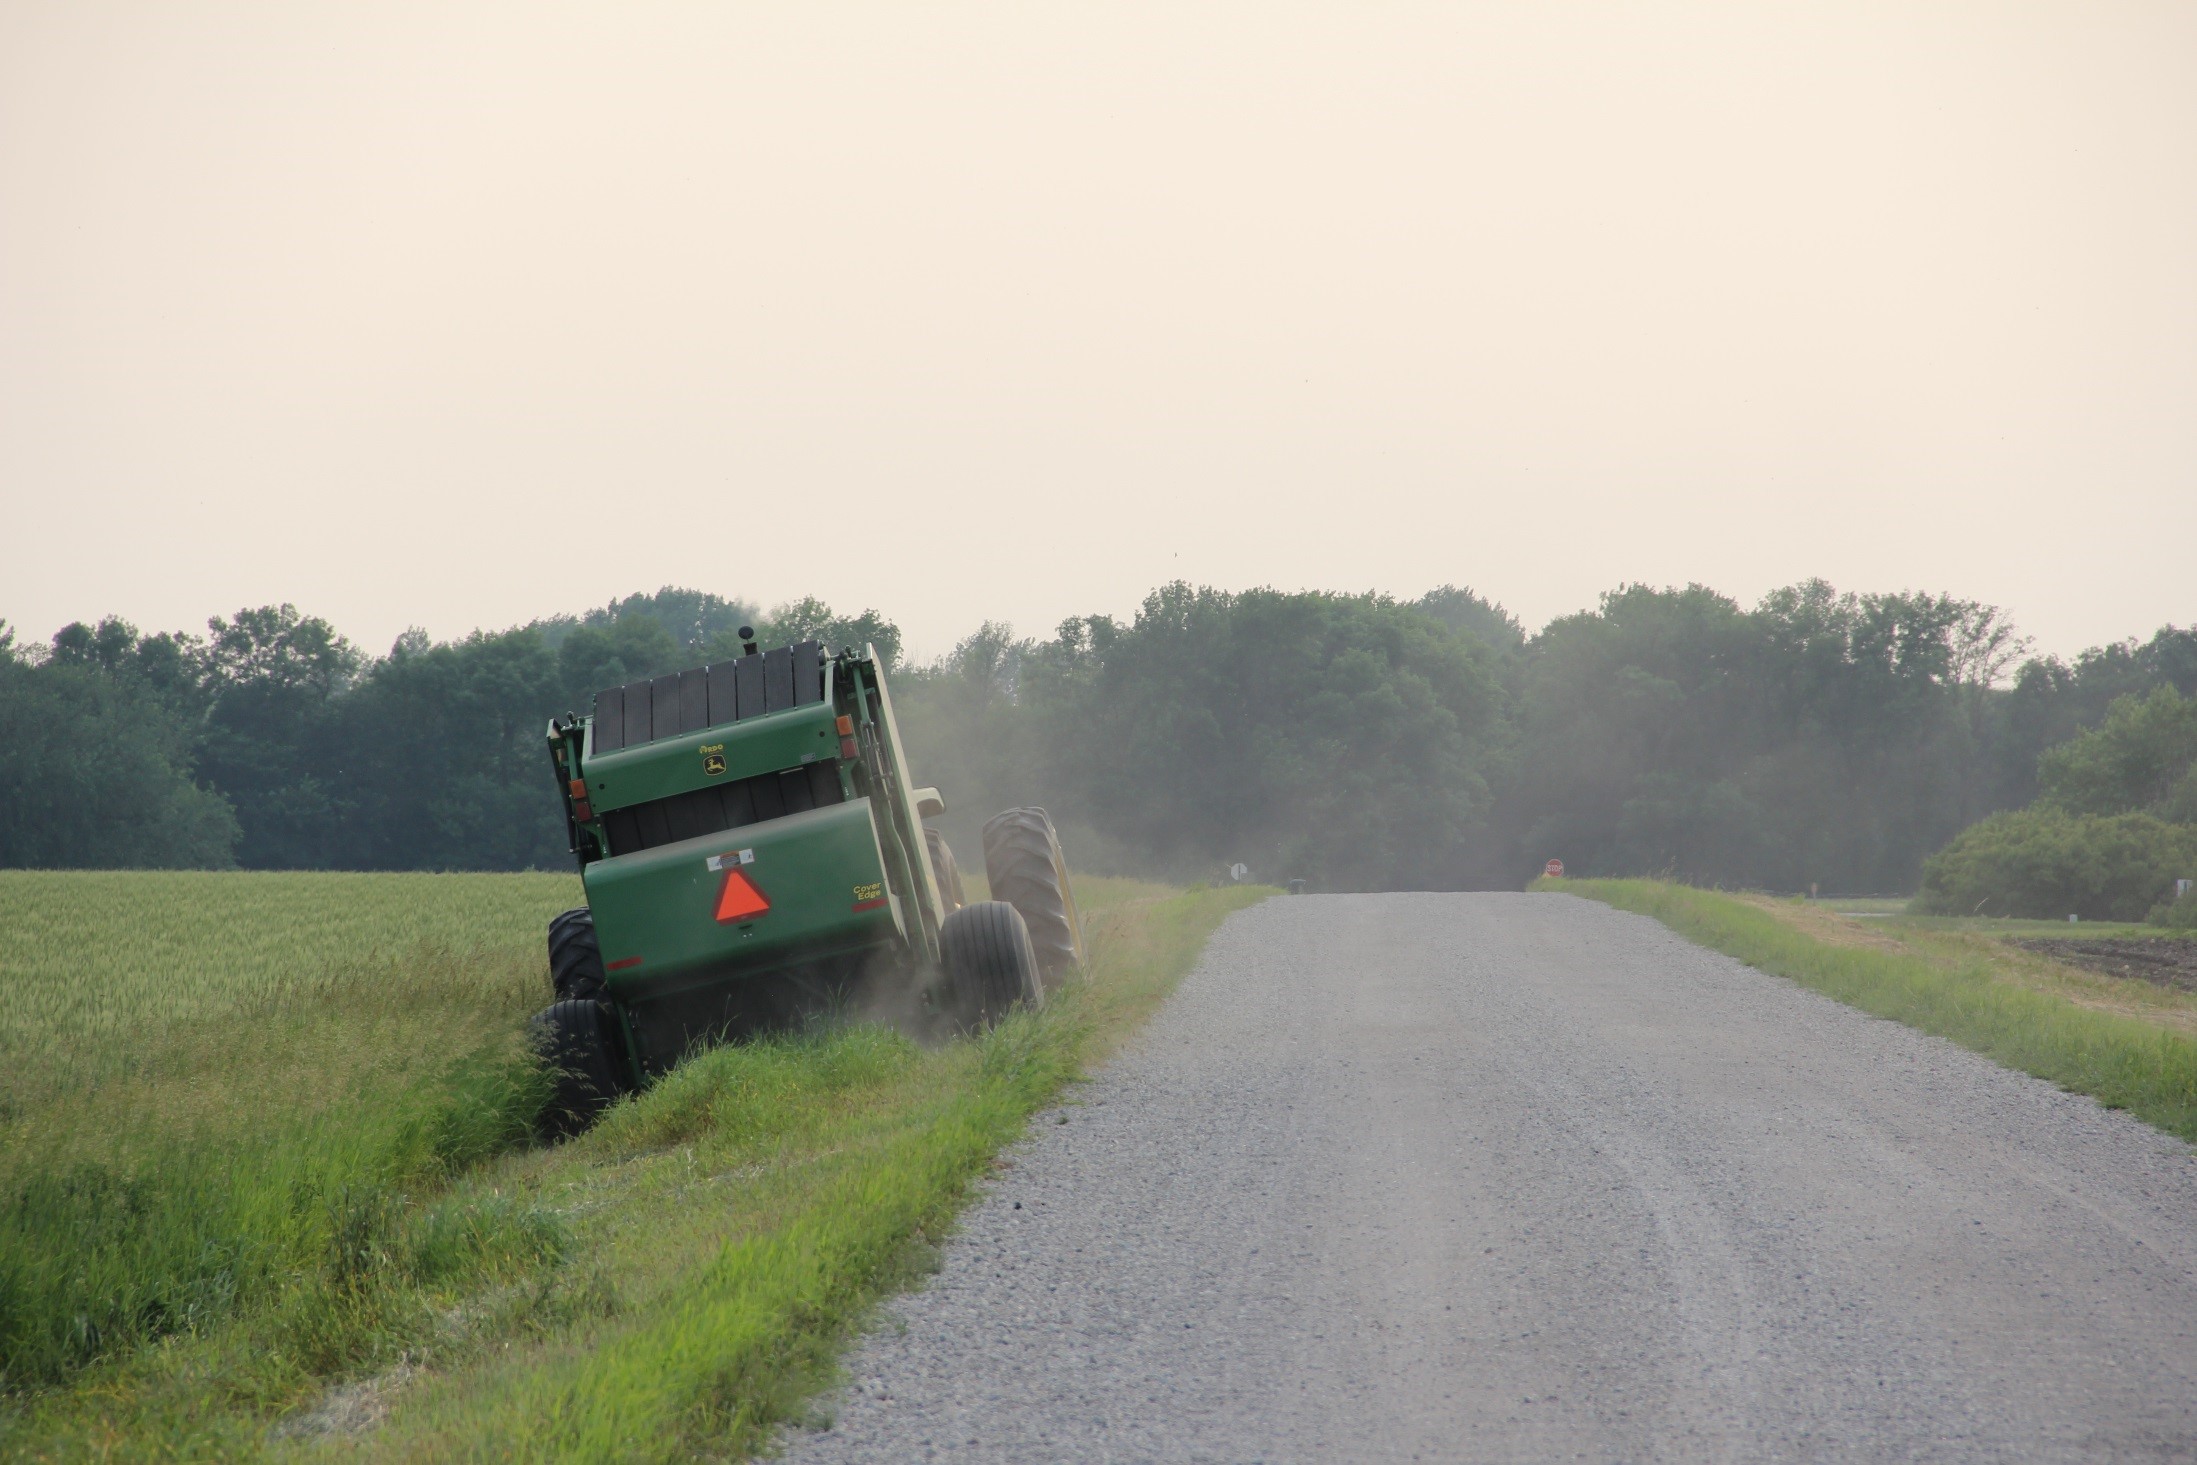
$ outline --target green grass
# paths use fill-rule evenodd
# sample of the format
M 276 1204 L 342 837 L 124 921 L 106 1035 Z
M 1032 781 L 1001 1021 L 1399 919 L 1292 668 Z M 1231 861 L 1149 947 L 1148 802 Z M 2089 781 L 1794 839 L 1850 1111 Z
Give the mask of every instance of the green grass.
M 1904 897 L 1826 897 L 1809 903 L 1815 908 L 1867 919 L 1873 924 L 1882 923 L 1887 929 L 1969 931 L 1998 936 L 2043 937 L 2074 937 L 2086 939 L 2171 937 L 2175 933 L 2160 927 L 2142 923 L 2019 919 L 1983 916 L 1933 916 L 1912 914 L 1912 900 Z
M 1093 933 L 1093 979 L 983 1037 L 928 1050 L 880 1027 L 824 1029 L 705 1054 L 564 1147 L 537 1149 L 526 1136 L 540 1086 L 519 1048 L 522 1018 L 543 1000 L 541 924 L 573 897 L 568 877 L 102 876 L 0 877 L 0 942 L 26 931 L 78 949 L 77 965 L 48 956 L 29 989 L 80 1049 L 51 1093 L 15 1086 L 11 1137 L 36 1141 L 0 1157 L 0 1343 L 10 1394 L 0 1402 L 0 1457 L 225 1459 L 334 1451 L 398 1458 L 685 1459 L 751 1450 L 830 1378 L 836 1351 L 876 1298 L 918 1276 L 1000 1147 L 1166 994 L 1220 919 L 1264 891 L 1165 892 L 1134 881 L 1078 881 Z M 113 893 L 138 881 L 187 908 L 147 927 Z M 327 1404 L 331 1383 L 377 1428 L 351 1431 Z M 10 1041 L 35 1047 L 39 1018 L 10 1010 Z M 162 1014 L 149 1049 L 139 1035 L 144 1012 Z M 295 949 L 265 934 L 296 926 Z
M 1897 915 L 1905 912 L 1910 902 L 1904 897 L 1825 897 L 1815 903 L 1823 907 L 1847 914 L 1875 917 Z
M 2007 1065 L 2123 1109 L 2184 1140 L 2197 1141 L 2197 1038 L 2142 1016 L 2103 1010 L 2020 979 L 1997 962 L 1984 942 L 1911 949 L 1892 940 L 1832 941 L 1806 931 L 1750 900 L 1657 881 L 1633 880 L 1539 881 L 1535 887 L 1583 896 L 1654 918 L 1689 939 L 1862 1009 L 1946 1038 Z M 1883 922 L 1853 922 L 1873 930 Z
M 452 1262 L 415 1202 L 455 1171 L 523 1140 L 540 1086 L 518 1043 L 519 1025 L 538 995 L 542 922 L 577 896 L 572 877 L 502 877 L 10 872 L 0 872 L 0 1150 L 0 1390 L 48 1389 L 90 1364 L 179 1336 L 205 1336 L 248 1321 L 289 1366 L 266 1373 L 259 1388 L 341 1367 L 390 1332 L 376 1257 L 395 1255 L 421 1276 L 449 1272 Z M 541 1245 L 504 1237 L 479 1242 L 493 1250 Z M 514 1217 L 517 1236 L 540 1229 Z
M 72 872 L 0 870 L 0 965 L 9 999 L 0 1006 L 0 1099 L 96 1085 L 142 1062 L 173 1030 L 393 979 L 437 965 L 538 954 L 545 917 L 580 901 L 578 878 L 564 874 L 480 875 L 191 872 Z
M 2142 923 L 2099 921 L 2074 922 L 1973 916 L 1932 916 L 1903 914 L 1892 918 L 1901 929 L 1980 932 L 1997 937 L 2060 939 L 2174 939 L 2178 933 Z
M 1079 880 L 1085 910 L 1094 915 L 1092 979 L 983 1037 L 930 1052 L 877 1029 L 853 1029 L 721 1050 L 689 1064 L 640 1101 L 622 1106 L 578 1145 L 573 1160 L 512 1181 L 574 1221 L 576 1249 L 598 1259 L 604 1311 L 520 1349 L 495 1352 L 422 1388 L 404 1415 L 359 1448 L 398 1458 L 680 1459 L 753 1450 L 830 1378 L 837 1348 L 876 1298 L 921 1275 L 966 1197 L 999 1152 L 1078 1070 L 1124 1036 L 1188 969 L 1217 921 L 1268 892 L 1214 891 L 1138 900 L 1151 886 Z

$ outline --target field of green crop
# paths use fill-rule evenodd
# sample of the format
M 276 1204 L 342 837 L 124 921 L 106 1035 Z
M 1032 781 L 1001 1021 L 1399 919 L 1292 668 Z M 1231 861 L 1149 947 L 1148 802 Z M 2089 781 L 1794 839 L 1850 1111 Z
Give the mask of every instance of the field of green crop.
M 522 1044 L 524 1018 L 547 1000 L 541 933 L 549 916 L 578 898 L 569 875 L 0 873 L 0 1458 L 235 1458 L 344 1450 L 394 1458 L 679 1459 L 752 1450 L 830 1376 L 837 1348 L 875 1297 L 917 1275 L 991 1157 L 1060 1086 L 1164 996 L 1218 920 L 1262 891 L 1173 892 L 1131 881 L 1078 881 L 1094 939 L 1093 981 L 977 1040 L 927 1050 L 884 1028 L 819 1030 L 703 1055 L 572 1143 L 545 1149 L 531 1135 L 543 1085 Z
M 534 977 L 546 917 L 580 900 L 577 878 L 563 874 L 480 875 L 182 872 L 65 872 L 0 870 L 0 964 L 8 999 L 0 1008 L 0 1094 L 10 1104 L 100 1084 L 180 1039 L 196 1039 L 205 1025 L 320 1006 L 341 995 L 340 1010 L 365 988 L 405 989 L 456 973 L 471 987 L 489 966 Z
M 364 1255 L 394 1245 L 410 1202 L 451 1172 L 523 1139 L 539 1085 L 518 1043 L 525 1013 L 542 1000 L 542 923 L 577 897 L 571 876 L 0 872 L 0 1350 L 0 1388 L 49 1389 L 88 1365 L 176 1335 L 206 1335 L 249 1318 L 278 1329 L 302 1374 L 337 1365 L 370 1345 L 377 1322 L 348 1295 Z

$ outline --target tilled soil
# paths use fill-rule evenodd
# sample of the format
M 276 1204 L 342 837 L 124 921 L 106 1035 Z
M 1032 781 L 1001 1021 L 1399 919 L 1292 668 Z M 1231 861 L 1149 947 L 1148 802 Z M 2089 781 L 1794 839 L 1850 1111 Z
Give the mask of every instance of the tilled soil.
M 945 1250 L 943 1272 L 855 1351 L 833 1425 L 787 1436 L 792 1461 L 2112 1461 L 2197 1459 L 2197 1151 L 2120 1113 L 1695 947 L 1648 920 L 1554 894 L 1279 897 L 1234 917 L 1136 1044 L 1039 1125 Z
M 2170 938 L 2067 939 L 2019 939 L 2014 945 L 2105 975 L 2139 979 L 2163 986 L 2197 993 L 2197 940 Z

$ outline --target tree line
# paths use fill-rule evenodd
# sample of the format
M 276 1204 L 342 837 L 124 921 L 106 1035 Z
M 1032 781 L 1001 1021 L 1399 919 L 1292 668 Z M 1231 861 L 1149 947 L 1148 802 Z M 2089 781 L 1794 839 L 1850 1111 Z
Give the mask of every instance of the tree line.
M 2170 681 L 2123 695 L 2109 704 L 2102 722 L 2046 749 L 2037 761 L 2037 799 L 2026 808 L 1999 813 L 1966 829 L 1924 865 L 1919 904 L 1925 911 L 1954 915 L 2003 915 L 2152 922 L 2166 926 L 2197 929 L 2197 696 L 2186 696 Z M 2177 882 L 2190 882 L 2176 899 Z
M 0 864 L 364 869 L 561 867 L 568 857 L 542 745 L 543 723 L 607 687 L 733 654 L 742 623 L 773 639 L 875 644 L 891 662 L 913 770 L 948 795 L 947 834 L 971 855 L 982 818 L 1013 803 L 1045 803 L 1082 868 L 1195 880 L 1240 860 L 1262 879 L 1306 878 L 1317 889 L 1518 887 L 1553 856 L 1577 874 L 1662 874 L 1706 884 L 1847 892 L 1915 890 L 1930 856 L 1967 828 L 2047 796 L 2102 819 L 2119 756 L 2084 741 L 2197 696 L 2197 631 L 2173 628 L 2062 659 L 2033 656 L 1998 608 L 1939 594 L 1845 594 L 1814 580 L 1742 605 L 1707 588 L 1623 587 L 1529 635 L 1501 606 L 1458 586 L 1419 597 L 1160 586 L 1131 617 L 1079 616 L 1034 639 L 988 622 L 935 662 L 905 662 L 894 623 L 873 609 L 848 617 L 813 599 L 771 608 L 675 587 L 570 615 L 440 643 L 410 631 L 383 656 L 367 656 L 323 620 L 280 605 L 213 619 L 204 634 L 144 633 L 116 618 L 66 627 L 44 645 L 0 644 Z M 2142 815 L 2179 828 L 2182 765 L 2144 773 Z

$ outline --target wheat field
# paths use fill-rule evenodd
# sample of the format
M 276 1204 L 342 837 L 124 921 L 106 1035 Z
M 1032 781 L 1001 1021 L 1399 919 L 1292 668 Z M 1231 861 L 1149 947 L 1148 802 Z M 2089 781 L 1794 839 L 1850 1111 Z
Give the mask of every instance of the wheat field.
M 524 1016 L 548 1000 L 543 943 L 547 918 L 579 898 L 571 875 L 0 871 L 0 1390 L 52 1385 L 88 1362 L 183 1329 L 201 1331 L 231 1317 L 289 1307 L 302 1328 L 343 1289 L 345 1245 L 387 1249 L 411 1202 L 455 1167 L 524 1139 L 538 1079 L 523 1051 Z

